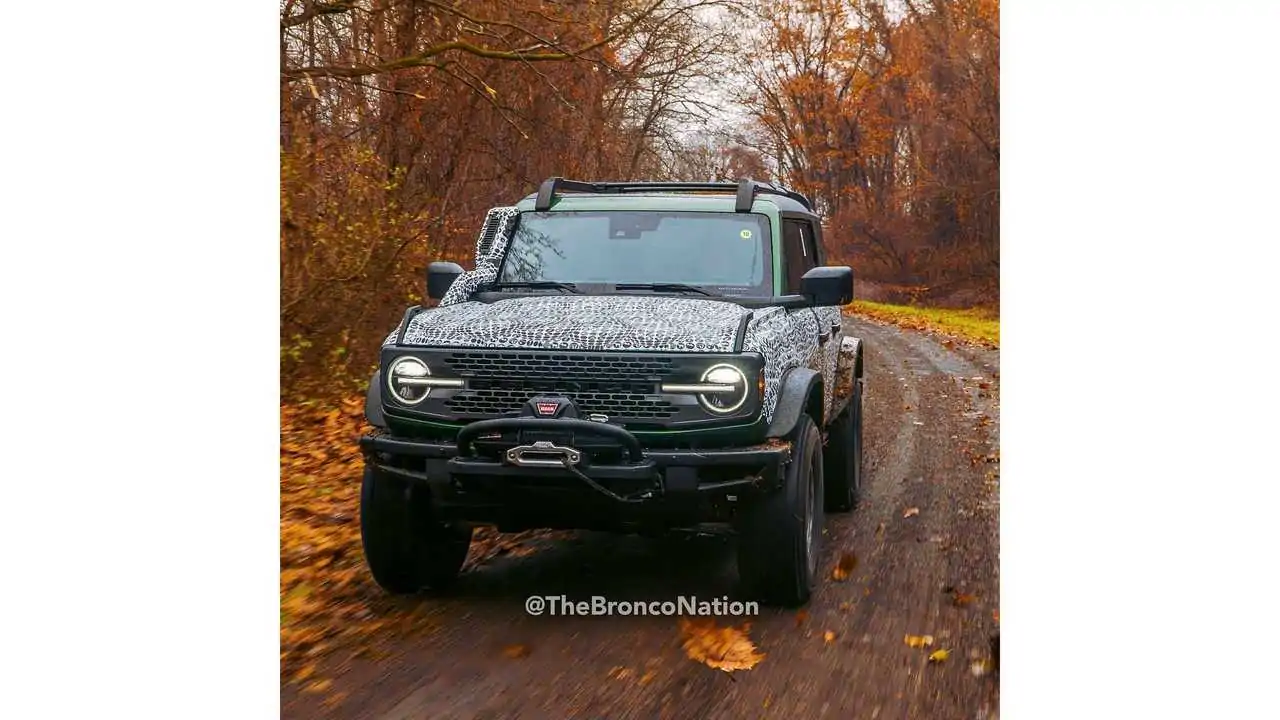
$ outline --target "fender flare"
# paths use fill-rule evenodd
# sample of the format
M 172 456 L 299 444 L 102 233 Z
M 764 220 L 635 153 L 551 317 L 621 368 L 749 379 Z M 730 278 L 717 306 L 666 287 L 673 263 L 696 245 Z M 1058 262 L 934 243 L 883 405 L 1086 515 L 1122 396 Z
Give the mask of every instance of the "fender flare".
M 375 372 L 369 384 L 366 395 L 364 411 L 365 416 L 370 425 L 383 429 L 387 427 L 385 418 L 383 414 L 379 379 L 381 372 Z
M 849 410 L 854 387 L 863 377 L 863 342 L 858 338 L 845 336 L 842 340 L 836 365 L 836 391 L 844 387 L 845 374 L 848 373 L 849 391 L 847 395 L 833 394 L 832 405 L 829 412 L 833 418 L 842 416 Z
M 853 365 L 853 374 L 854 380 L 864 378 L 864 354 L 865 342 L 859 338 L 846 336 L 842 341 L 840 353 L 852 352 L 854 356 Z
M 821 385 L 822 378 L 819 372 L 807 367 L 797 367 L 787 371 L 781 380 L 773 416 L 767 432 L 767 437 L 785 437 L 794 429 L 801 417 L 811 405 L 813 393 L 819 393 L 816 400 L 819 416 L 813 418 L 819 427 L 823 427 Z

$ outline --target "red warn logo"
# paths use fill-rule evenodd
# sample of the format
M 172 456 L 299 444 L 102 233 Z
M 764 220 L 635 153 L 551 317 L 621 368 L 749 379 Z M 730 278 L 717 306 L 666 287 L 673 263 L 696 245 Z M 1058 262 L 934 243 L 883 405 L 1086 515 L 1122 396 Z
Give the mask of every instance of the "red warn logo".
M 559 407 L 559 403 L 553 402 L 537 402 L 535 405 L 537 414 L 541 416 L 550 416 L 554 415 Z

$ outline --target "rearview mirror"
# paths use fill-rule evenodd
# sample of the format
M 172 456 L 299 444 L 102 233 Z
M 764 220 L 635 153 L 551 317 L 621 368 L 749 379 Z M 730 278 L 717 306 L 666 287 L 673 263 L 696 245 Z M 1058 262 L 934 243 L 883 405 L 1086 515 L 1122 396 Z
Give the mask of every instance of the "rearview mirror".
M 429 263 L 427 274 L 427 294 L 429 298 L 441 300 L 458 276 L 463 272 L 463 268 L 454 262 L 438 262 Z
M 801 294 L 805 296 L 811 305 L 819 307 L 832 306 L 840 306 L 850 303 L 853 298 L 853 274 L 851 268 L 844 266 L 823 266 L 812 268 L 801 277 Z

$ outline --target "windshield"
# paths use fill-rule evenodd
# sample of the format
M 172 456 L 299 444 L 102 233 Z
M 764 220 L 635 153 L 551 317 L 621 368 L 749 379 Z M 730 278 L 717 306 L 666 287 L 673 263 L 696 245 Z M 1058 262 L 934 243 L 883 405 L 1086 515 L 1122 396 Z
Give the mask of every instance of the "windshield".
M 508 249 L 498 282 L 526 282 L 549 281 L 586 284 L 673 283 L 699 287 L 723 295 L 772 295 L 769 223 L 767 216 L 747 213 L 622 211 L 522 213 Z

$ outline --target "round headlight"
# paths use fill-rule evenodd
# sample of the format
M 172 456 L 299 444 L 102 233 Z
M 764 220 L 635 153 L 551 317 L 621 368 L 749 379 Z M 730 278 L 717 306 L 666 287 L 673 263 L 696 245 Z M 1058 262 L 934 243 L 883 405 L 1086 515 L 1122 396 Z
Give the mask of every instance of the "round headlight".
M 387 376 L 388 388 L 394 398 L 402 404 L 413 405 L 425 400 L 430 391 L 430 385 L 423 381 L 431 375 L 426 363 L 415 357 L 407 356 L 395 359 L 388 367 Z
M 721 364 L 710 367 L 702 376 L 700 381 L 704 384 L 722 386 L 715 392 L 706 392 L 698 395 L 699 402 L 708 411 L 719 414 L 727 414 L 737 411 L 745 403 L 748 393 L 748 384 L 745 375 L 735 365 Z

